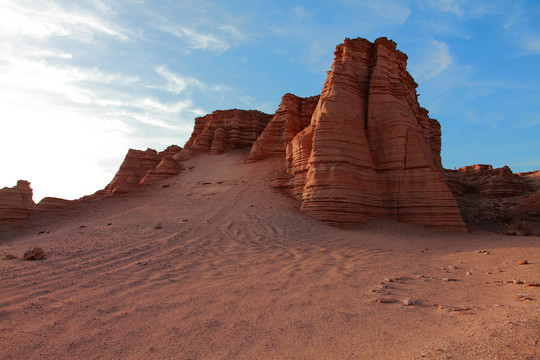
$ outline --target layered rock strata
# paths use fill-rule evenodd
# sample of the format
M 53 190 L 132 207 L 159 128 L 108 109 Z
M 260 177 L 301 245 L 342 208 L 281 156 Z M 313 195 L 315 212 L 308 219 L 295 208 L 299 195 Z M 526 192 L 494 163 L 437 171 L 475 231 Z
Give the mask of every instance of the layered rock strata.
M 394 42 L 385 38 L 379 38 L 373 43 L 361 38 L 347 39 L 336 48 L 334 62 L 324 84 L 322 92 L 309 126 L 295 136 L 286 149 L 287 171 L 291 177 L 290 184 L 292 193 L 302 201 L 301 210 L 329 223 L 345 226 L 362 224 L 373 218 L 384 217 L 410 223 L 461 231 L 466 229 L 455 200 L 445 181 L 440 155 L 440 126 L 437 121 L 428 117 L 428 112 L 418 105 L 416 90 L 417 85 L 406 70 L 407 56 L 398 50 Z
M 98 198 L 109 194 L 120 194 L 128 192 L 136 188 L 142 183 L 151 183 L 177 174 L 182 170 L 182 166 L 173 159 L 176 154 L 183 149 L 176 145 L 172 145 L 160 153 L 153 149 L 141 150 L 129 149 L 127 154 L 117 173 L 111 182 L 105 187 L 104 191 L 99 191 L 95 194 Z
M 248 162 L 261 160 L 268 157 L 275 156 L 285 156 L 287 146 L 294 136 L 310 124 L 312 115 L 316 107 L 319 100 L 319 95 L 306 98 L 299 97 L 287 92 L 282 98 L 280 105 L 272 119 L 255 142 L 248 158 Z
M 67 208 L 77 203 L 76 201 L 68 200 L 60 198 L 52 197 L 45 197 L 38 203 L 34 206 L 33 210 L 38 211 L 44 212 L 48 212 L 60 210 Z
M 30 182 L 23 180 L 19 180 L 16 186 L 10 188 L 6 187 L 0 189 L 0 222 L 11 222 L 27 218 L 34 206 L 34 203 L 32 199 L 33 195 L 33 191 L 30 186 Z
M 513 173 L 509 167 L 494 168 L 490 165 L 473 165 L 454 170 L 446 170 L 446 180 L 452 191 L 458 203 L 462 216 L 466 222 L 474 225 L 493 224 L 507 224 L 518 223 L 524 220 L 536 222 L 540 222 L 540 171 L 524 173 Z
M 261 133 L 272 118 L 272 115 L 254 110 L 243 110 L 234 109 L 230 110 L 217 110 L 210 114 L 195 119 L 195 124 L 194 129 L 190 138 L 186 143 L 183 150 L 173 158 L 178 161 L 188 159 L 196 154 L 205 152 L 215 155 L 220 154 L 229 149 L 234 149 L 250 147 Z

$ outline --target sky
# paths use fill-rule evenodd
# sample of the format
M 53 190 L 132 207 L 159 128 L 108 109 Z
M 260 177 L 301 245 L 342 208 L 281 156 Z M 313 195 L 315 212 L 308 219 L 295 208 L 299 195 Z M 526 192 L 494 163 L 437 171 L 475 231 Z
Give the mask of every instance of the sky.
M 14 186 L 19 178 L 31 181 L 35 202 L 46 196 L 74 199 L 101 189 L 113 178 L 129 148 L 162 150 L 172 144 L 183 146 L 191 133 L 195 118 L 218 109 L 255 109 L 273 114 L 287 91 L 305 97 L 319 94 L 332 63 L 334 47 L 346 38 L 362 37 L 372 41 L 379 37 L 393 38 L 399 49 L 408 55 L 408 70 L 418 84 L 419 101 L 442 126 L 442 166 L 450 168 L 481 163 L 499 167 L 507 165 L 515 172 L 540 170 L 540 0 L 387 0 L 283 1 L 83 0 L 79 1 L 45 0 L 0 0 L 0 188 Z

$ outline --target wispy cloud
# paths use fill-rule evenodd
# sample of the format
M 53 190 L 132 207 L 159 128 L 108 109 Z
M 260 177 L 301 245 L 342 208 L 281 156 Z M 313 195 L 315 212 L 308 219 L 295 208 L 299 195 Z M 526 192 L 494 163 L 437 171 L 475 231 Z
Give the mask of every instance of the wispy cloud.
M 201 31 L 195 27 L 191 27 L 175 26 L 171 25 L 158 27 L 161 31 L 172 34 L 184 42 L 189 49 L 196 50 L 204 50 L 220 54 L 226 51 L 232 47 L 244 42 L 248 41 L 248 36 L 235 26 L 229 24 L 227 25 L 221 25 L 212 32 L 206 31 Z
M 200 88 L 204 88 L 205 86 L 202 82 L 195 78 L 191 77 L 184 77 L 179 75 L 172 72 L 164 65 L 160 65 L 155 68 L 156 73 L 166 80 L 166 84 L 162 86 L 159 86 L 159 88 L 164 90 L 175 94 L 179 94 L 184 91 L 190 86 L 194 86 Z
M 444 42 L 432 39 L 431 39 L 429 47 L 426 47 L 425 53 L 421 55 L 422 61 L 417 63 L 411 64 L 410 68 L 417 81 L 426 81 L 437 76 L 449 68 L 454 62 L 452 55 L 451 57 L 449 46 Z
M 41 39 L 54 36 L 64 37 L 69 36 L 76 36 L 80 40 L 90 42 L 96 34 L 103 34 L 123 40 L 129 39 L 126 29 L 121 29 L 113 23 L 89 13 L 60 6 L 55 2 L 40 2 L 19 0 L 15 1 L 7 0 L 2 0 L 0 3 L 2 10 L 0 13 L 0 29 L 4 36 L 11 35 L 33 37 L 31 38 Z

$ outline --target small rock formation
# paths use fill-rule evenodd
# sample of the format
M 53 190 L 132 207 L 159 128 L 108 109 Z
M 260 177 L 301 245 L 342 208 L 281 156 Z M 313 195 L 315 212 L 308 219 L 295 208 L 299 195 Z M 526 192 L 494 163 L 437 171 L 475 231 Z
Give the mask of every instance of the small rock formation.
M 466 230 L 455 199 L 445 181 L 440 155 L 441 135 L 439 122 L 428 117 L 428 111 L 418 105 L 416 90 L 417 85 L 406 69 L 407 56 L 398 50 L 394 42 L 385 38 L 379 38 L 373 43 L 361 38 L 347 39 L 336 48 L 334 62 L 325 82 L 321 95 L 309 126 L 297 134 L 286 148 L 287 171 L 290 177 L 289 186 L 293 194 L 302 201 L 301 210 L 317 218 L 336 225 L 347 226 L 362 224 L 373 218 L 382 217 L 415 224 L 462 231 Z
M 516 228 L 519 232 L 519 223 L 524 220 L 536 222 L 540 222 L 540 171 L 524 173 L 513 173 L 508 166 L 494 169 L 491 165 L 473 165 L 454 170 L 445 170 L 446 180 L 452 191 L 458 203 L 462 216 L 466 222 L 474 225 L 493 224 L 506 224 L 508 228 Z
M 23 258 L 25 260 L 43 260 L 47 257 L 47 253 L 42 249 L 38 247 L 34 247 L 33 249 L 29 250 L 24 253 Z
M 255 142 L 248 158 L 248 162 L 257 161 L 272 156 L 285 156 L 287 146 L 294 136 L 310 124 L 312 115 L 317 105 L 320 96 L 314 96 L 306 98 L 299 97 L 287 92 L 282 98 L 280 105 L 275 114 L 262 133 Z
M 146 184 L 156 182 L 176 175 L 182 171 L 183 169 L 182 165 L 173 158 L 173 156 L 164 156 L 157 166 L 154 168 L 149 170 L 144 177 L 140 181 L 141 184 Z
M 264 129 L 272 117 L 272 115 L 254 110 L 243 110 L 234 109 L 230 110 L 217 110 L 210 114 L 195 119 L 195 124 L 194 129 L 190 138 L 186 143 L 183 150 L 173 158 L 178 161 L 186 160 L 198 153 L 207 152 L 214 155 L 220 154 L 229 149 L 233 149 L 250 147 Z
M 33 192 L 30 186 L 30 182 L 23 180 L 19 180 L 16 186 L 10 188 L 6 187 L 0 190 L 0 222 L 11 222 L 27 218 L 29 214 L 34 206 L 33 198 Z
M 76 204 L 76 202 L 60 198 L 52 197 L 45 197 L 38 203 L 34 206 L 33 210 L 37 211 L 48 212 L 54 211 L 61 210 Z
M 148 149 L 145 151 L 129 149 L 127 154 L 117 173 L 111 182 L 105 187 L 104 192 L 99 192 L 95 194 L 98 198 L 108 194 L 121 194 L 126 193 L 136 188 L 142 183 L 148 183 L 157 181 L 178 174 L 183 168 L 172 158 L 182 149 L 176 145 L 171 145 L 161 153 L 153 149 Z

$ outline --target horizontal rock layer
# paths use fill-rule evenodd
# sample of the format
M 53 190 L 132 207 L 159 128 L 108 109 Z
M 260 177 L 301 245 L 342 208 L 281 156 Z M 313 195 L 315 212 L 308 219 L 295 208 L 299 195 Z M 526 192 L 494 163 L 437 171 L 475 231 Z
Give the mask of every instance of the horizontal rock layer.
M 195 119 L 195 124 L 194 129 L 190 138 L 186 143 L 183 150 L 175 156 L 175 160 L 185 160 L 198 153 L 204 152 L 208 152 L 215 155 L 219 154 L 228 149 L 234 149 L 250 147 L 261 133 L 272 118 L 272 115 L 254 110 L 243 110 L 233 109 L 231 110 L 217 110 L 210 114 Z
M 247 162 L 256 161 L 273 156 L 285 156 L 287 144 L 294 138 L 294 136 L 310 124 L 312 115 L 318 103 L 319 96 L 314 96 L 306 98 L 299 97 L 289 93 L 283 96 L 279 107 L 275 114 L 262 133 L 257 139 L 253 145 Z
M 27 218 L 34 206 L 33 198 L 33 192 L 30 186 L 30 182 L 23 180 L 19 180 L 16 186 L 10 188 L 6 187 L 0 189 L 0 222 L 11 222 Z
M 464 220 L 468 223 L 477 225 L 489 223 L 517 223 L 524 220 L 540 222 L 540 171 L 525 173 L 513 173 L 509 167 L 494 168 L 490 165 L 473 165 L 454 170 L 445 170 L 446 180 L 458 202 Z
M 428 118 L 428 111 L 420 107 L 417 101 L 416 84 L 406 70 L 406 55 L 396 49 L 395 43 L 385 38 L 378 39 L 373 43 L 360 38 L 347 40 L 336 48 L 334 64 L 328 75 L 309 126 L 296 135 L 286 149 L 287 170 L 291 177 L 290 184 L 292 193 L 302 201 L 301 210 L 329 223 L 345 226 L 361 224 L 373 218 L 384 217 L 406 222 L 446 229 L 465 230 L 465 225 L 460 215 L 457 204 L 445 181 L 440 156 L 440 126 L 436 120 Z

